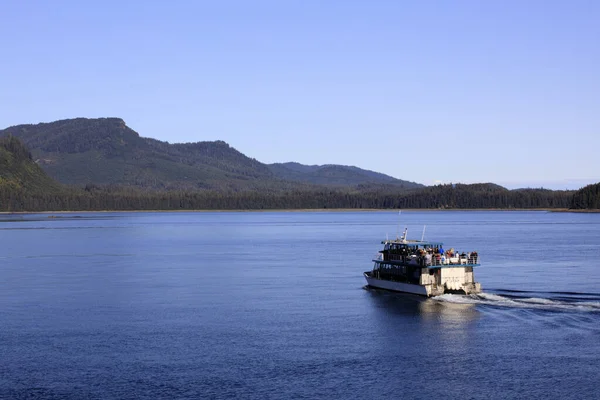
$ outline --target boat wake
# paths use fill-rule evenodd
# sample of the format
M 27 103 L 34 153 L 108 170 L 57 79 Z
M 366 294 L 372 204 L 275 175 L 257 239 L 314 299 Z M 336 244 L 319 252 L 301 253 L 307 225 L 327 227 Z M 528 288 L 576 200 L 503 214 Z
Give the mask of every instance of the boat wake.
M 550 297 L 534 297 L 533 294 L 541 294 L 540 292 L 508 291 L 501 292 L 509 292 L 505 294 L 487 293 L 483 292 L 478 294 L 464 295 L 446 294 L 434 297 L 433 300 L 446 303 L 465 304 L 477 304 L 489 306 L 512 308 L 532 309 L 552 311 L 581 312 L 596 312 L 600 313 L 600 294 L 585 293 L 555 292 L 547 293 Z

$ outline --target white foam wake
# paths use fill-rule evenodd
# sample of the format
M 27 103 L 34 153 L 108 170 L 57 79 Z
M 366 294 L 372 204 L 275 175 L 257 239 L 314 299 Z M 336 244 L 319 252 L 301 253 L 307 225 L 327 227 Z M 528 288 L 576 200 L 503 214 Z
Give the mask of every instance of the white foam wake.
M 434 300 L 447 303 L 466 304 L 478 304 L 502 307 L 522 308 L 541 309 L 553 311 L 567 311 L 600 312 L 600 302 L 590 302 L 557 300 L 545 298 L 514 298 L 488 293 L 480 293 L 475 295 L 464 295 L 446 294 L 439 296 L 433 297 Z

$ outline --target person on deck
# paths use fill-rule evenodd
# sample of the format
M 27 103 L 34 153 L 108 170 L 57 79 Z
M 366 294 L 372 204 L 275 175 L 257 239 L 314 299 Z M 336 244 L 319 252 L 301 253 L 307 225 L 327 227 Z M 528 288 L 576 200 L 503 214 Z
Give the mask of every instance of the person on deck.
M 425 265 L 427 266 L 431 266 L 432 264 L 432 255 L 429 253 L 428 252 L 425 256 Z

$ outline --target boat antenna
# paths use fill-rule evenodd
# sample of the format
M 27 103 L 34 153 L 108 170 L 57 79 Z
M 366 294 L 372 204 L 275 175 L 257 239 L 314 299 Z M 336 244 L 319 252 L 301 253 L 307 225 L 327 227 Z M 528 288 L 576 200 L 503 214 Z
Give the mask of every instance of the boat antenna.
M 422 234 L 421 241 L 425 240 L 424 239 L 425 232 L 426 226 L 427 225 L 424 225 Z

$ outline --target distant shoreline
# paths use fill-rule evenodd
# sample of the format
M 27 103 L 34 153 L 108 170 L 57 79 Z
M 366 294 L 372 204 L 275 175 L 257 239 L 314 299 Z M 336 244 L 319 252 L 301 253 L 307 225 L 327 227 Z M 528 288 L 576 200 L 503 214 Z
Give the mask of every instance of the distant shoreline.
M 577 210 L 561 208 L 560 209 L 546 208 L 516 208 L 512 209 L 496 208 L 446 209 L 374 209 L 338 208 L 324 209 L 236 209 L 235 210 L 221 209 L 209 210 L 211 209 L 186 210 L 72 210 L 50 211 L 19 211 L 15 212 L 5 211 L 0 211 L 0 215 L 21 214 L 57 214 L 80 213 L 170 213 L 192 212 L 199 213 L 217 212 L 221 213 L 228 212 L 388 212 L 405 211 L 409 212 L 448 211 L 483 211 L 506 212 L 516 211 L 520 212 L 531 211 L 540 211 L 564 213 L 600 213 L 600 209 L 585 209 Z

